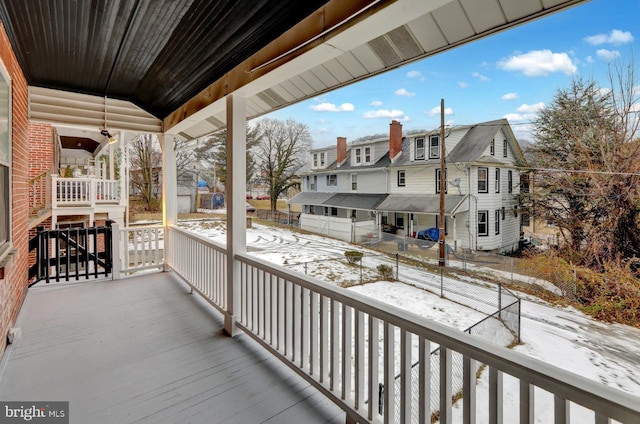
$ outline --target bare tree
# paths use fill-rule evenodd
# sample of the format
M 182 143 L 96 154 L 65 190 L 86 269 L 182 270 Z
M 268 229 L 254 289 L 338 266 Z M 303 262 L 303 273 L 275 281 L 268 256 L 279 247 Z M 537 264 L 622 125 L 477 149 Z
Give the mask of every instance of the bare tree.
M 312 142 L 308 127 L 304 124 L 291 119 L 284 121 L 273 119 L 262 119 L 257 126 L 257 133 L 258 143 L 256 147 L 256 153 L 258 160 L 258 166 L 262 177 L 268 181 L 271 206 L 272 210 L 276 211 L 277 197 L 291 187 L 299 186 L 296 176 L 297 170 L 307 161 Z
M 636 110 L 639 100 L 633 65 L 626 67 L 615 65 L 609 71 L 610 88 L 604 89 L 592 80 L 576 79 L 568 89 L 560 90 L 549 107 L 543 110 L 535 121 L 535 142 L 529 150 L 529 161 L 534 169 L 534 189 L 522 197 L 538 216 L 544 216 L 549 222 L 562 230 L 570 258 L 584 264 L 601 268 L 608 262 L 629 259 L 640 255 L 640 233 L 638 229 L 640 209 L 640 194 L 638 188 L 640 181 L 640 141 L 638 137 L 638 116 Z
M 140 195 L 147 211 L 153 210 L 157 202 L 159 186 L 158 181 L 154 181 L 154 170 L 160 170 L 162 162 L 162 157 L 157 139 L 153 134 L 140 134 L 129 143 L 131 168 L 130 175 L 130 182 L 135 191 Z

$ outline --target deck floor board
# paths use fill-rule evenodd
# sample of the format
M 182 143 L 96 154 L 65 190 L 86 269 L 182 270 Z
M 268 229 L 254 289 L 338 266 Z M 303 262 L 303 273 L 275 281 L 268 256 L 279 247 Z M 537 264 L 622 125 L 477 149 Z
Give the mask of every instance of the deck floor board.
M 345 423 L 344 413 L 320 393 L 247 336 L 229 337 L 224 334 L 222 316 L 196 295 L 190 295 L 188 288 L 171 273 L 156 273 L 117 281 L 97 281 L 30 288 L 16 325 L 21 328 L 23 336 L 7 349 L 0 365 L 0 399 L 27 401 L 70 401 L 70 423 Z

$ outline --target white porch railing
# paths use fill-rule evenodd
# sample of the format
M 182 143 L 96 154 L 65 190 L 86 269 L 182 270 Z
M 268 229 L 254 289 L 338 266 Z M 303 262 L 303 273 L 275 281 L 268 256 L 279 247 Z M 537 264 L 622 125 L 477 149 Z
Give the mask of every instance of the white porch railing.
M 119 180 L 102 180 L 94 177 L 72 178 L 63 178 L 54 175 L 52 178 L 52 207 L 77 206 L 94 206 L 100 203 L 117 203 L 120 201 Z
M 640 423 L 640 403 L 636 397 L 507 349 L 490 344 L 474 337 L 357 294 L 287 270 L 245 254 L 237 254 L 236 259 L 240 264 L 240 306 L 238 327 L 321 391 L 343 409 L 351 422 L 430 422 L 432 410 L 438 410 L 440 423 L 452 423 L 452 355 L 461 355 L 463 362 L 462 414 L 464 423 L 474 423 L 478 415 L 487 415 L 489 423 L 502 423 L 507 397 L 513 397 L 520 423 L 534 423 L 537 388 L 549 392 L 553 398 L 554 423 L 609 423 L 613 420 L 624 423 Z M 168 250 L 167 263 L 210 302 L 223 312 L 226 308 L 227 290 L 226 256 L 225 247 L 171 225 L 165 233 Z M 431 372 L 430 351 L 439 345 L 439 401 L 435 406 L 430 403 Z M 476 395 L 476 370 L 482 364 L 487 365 L 488 381 L 487 402 L 481 404 Z M 379 398 L 379 382 L 389 389 L 398 373 L 400 377 L 399 390 L 388 390 Z M 502 386 L 507 379 L 516 389 L 504 391 Z M 411 392 L 412 382 L 417 379 L 419 389 L 417 395 Z M 418 372 L 412 372 L 412 363 L 418 361 Z

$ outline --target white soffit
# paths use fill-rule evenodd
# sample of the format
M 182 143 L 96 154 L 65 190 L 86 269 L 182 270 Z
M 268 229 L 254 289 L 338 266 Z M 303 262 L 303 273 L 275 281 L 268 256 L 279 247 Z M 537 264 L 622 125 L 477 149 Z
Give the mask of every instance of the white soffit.
M 312 97 L 450 49 L 587 1 L 583 0 L 397 0 L 375 14 L 335 35 L 329 33 L 320 46 L 299 56 L 260 78 L 253 81 L 236 92 L 247 98 L 247 118 L 251 119 Z M 224 116 L 225 101 L 218 100 L 168 131 L 195 138 L 222 128 L 211 124 L 201 125 L 202 121 L 215 114 Z
M 45 88 L 29 86 L 29 120 L 37 122 L 43 122 L 55 125 L 62 125 L 114 130 L 125 130 L 138 132 L 157 133 L 162 133 L 162 121 L 142 109 L 127 101 L 120 100 Z

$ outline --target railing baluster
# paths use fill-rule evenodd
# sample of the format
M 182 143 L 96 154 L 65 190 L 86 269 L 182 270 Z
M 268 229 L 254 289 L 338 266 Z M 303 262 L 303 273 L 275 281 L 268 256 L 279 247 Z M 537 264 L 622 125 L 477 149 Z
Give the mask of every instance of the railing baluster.
M 342 306 L 342 334 L 341 338 L 342 350 L 342 390 L 341 395 L 342 399 L 346 399 L 350 397 L 351 393 L 352 369 L 352 320 L 353 308 L 350 307 L 343 303 Z
M 476 420 L 476 361 L 465 355 L 463 358 L 463 420 L 464 424 L 475 424 Z
M 330 372 L 329 385 L 331 390 L 337 390 L 340 383 L 340 370 L 339 366 L 340 360 L 340 319 L 339 315 L 340 311 L 338 301 L 332 299 L 330 302 L 330 314 L 331 318 L 330 333 Z
M 292 289 L 291 293 L 292 297 L 291 307 L 292 311 L 292 332 L 291 336 L 292 354 L 291 359 L 293 363 L 300 361 L 301 351 L 300 333 L 301 319 L 300 315 L 301 305 L 301 295 L 300 293 L 301 289 L 299 285 L 291 283 L 292 285 Z
M 400 423 L 407 423 L 411 422 L 412 410 L 412 378 L 411 380 L 412 362 L 411 351 L 412 335 L 404 329 L 401 329 L 400 336 L 400 358 L 401 362 L 400 381 Z
M 370 314 L 368 318 L 368 392 L 368 419 L 371 421 L 375 419 L 380 413 L 379 380 L 379 319 Z
M 320 370 L 320 377 L 319 381 L 326 383 L 329 373 L 329 357 L 330 353 L 329 338 L 329 299 L 322 294 L 320 297 L 320 307 L 321 311 L 320 322 L 320 364 L 319 362 Z
M 365 390 L 364 380 L 365 372 L 365 343 L 366 337 L 364 324 L 365 316 L 363 312 L 359 310 L 355 310 L 354 321 L 354 328 L 355 332 L 354 337 L 355 346 L 354 359 L 354 394 L 355 408 L 359 410 L 363 408 L 365 397 L 364 398 Z
M 570 415 L 569 410 L 570 412 L 569 402 L 557 394 L 554 394 L 554 424 L 565 424 L 570 423 Z
M 519 406 L 520 424 L 530 424 L 534 423 L 534 395 L 535 391 L 533 386 L 524 380 L 520 380 L 519 388 L 520 386 Z
M 452 397 L 452 351 L 448 348 L 441 345 L 439 350 L 440 360 L 440 424 L 451 424 L 452 416 L 452 403 L 451 405 Z
M 391 324 L 387 322 L 384 322 L 384 420 L 386 424 L 395 421 L 395 389 L 394 385 L 395 375 L 395 327 Z
M 422 423 L 430 422 L 431 412 L 431 343 L 422 336 L 418 336 L 419 340 L 419 353 L 419 403 L 418 407 L 419 411 L 419 422 Z
M 300 312 L 301 316 L 300 318 L 301 323 L 300 336 L 301 350 L 299 366 L 303 369 L 308 369 L 309 359 L 309 349 L 311 333 L 309 329 L 310 317 L 309 315 L 310 311 L 310 304 L 311 300 L 310 291 L 306 288 L 301 288 L 301 308 Z
M 320 334 L 319 315 L 319 294 L 313 291 L 310 294 L 310 346 L 309 373 L 313 376 L 318 374 L 319 356 L 318 339 Z
M 503 420 L 503 379 L 502 372 L 493 367 L 489 367 L 489 424 L 502 424 Z

